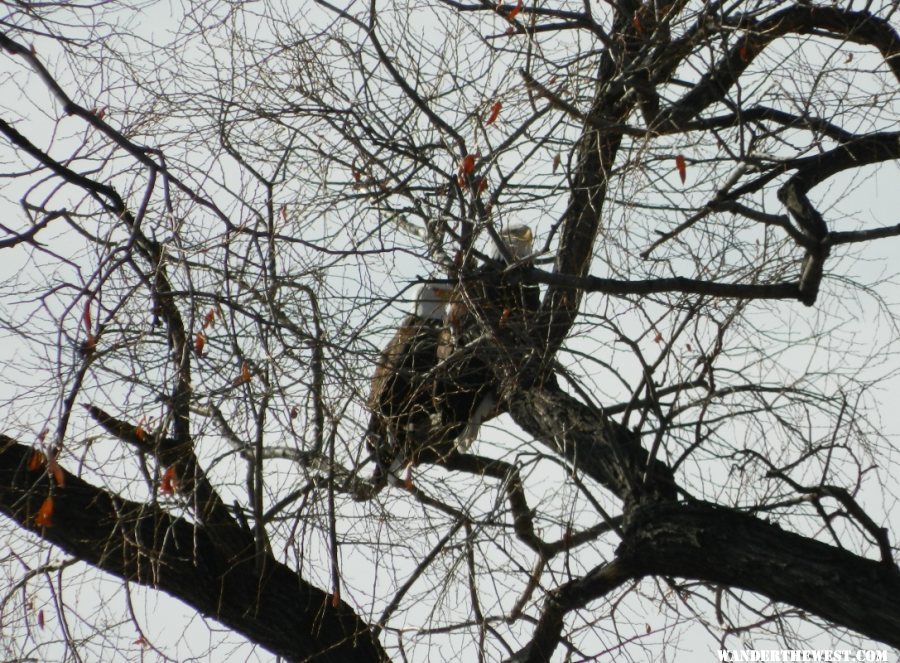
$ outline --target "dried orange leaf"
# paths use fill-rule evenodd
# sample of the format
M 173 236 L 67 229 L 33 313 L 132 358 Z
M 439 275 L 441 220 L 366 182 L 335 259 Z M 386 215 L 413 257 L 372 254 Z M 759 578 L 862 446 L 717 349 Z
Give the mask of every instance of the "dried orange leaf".
M 558 153 L 554 155 L 552 163 L 552 171 L 555 175 L 561 163 L 561 155 L 562 154 Z
M 47 496 L 35 515 L 34 520 L 35 526 L 42 527 L 51 527 L 54 507 L 53 497 Z
M 163 474 L 160 485 L 160 493 L 167 495 L 172 495 L 177 491 L 179 482 L 175 466 L 169 466 Z
M 518 14 L 522 11 L 523 7 L 523 0 L 518 0 L 516 6 L 511 10 L 506 15 L 507 20 L 513 21 Z
M 57 486 L 63 487 L 65 484 L 65 473 L 59 465 L 54 457 L 48 457 L 48 472 L 53 478 Z
M 41 469 L 46 462 L 46 457 L 42 451 L 38 450 L 33 450 L 30 456 L 27 467 L 29 471 L 36 471 Z
M 464 156 L 460 164 L 459 169 L 460 175 L 469 174 L 473 172 L 475 168 L 476 156 L 472 154 L 467 154 L 469 155 Z
M 246 361 L 242 362 L 240 373 L 238 377 L 234 378 L 232 382 L 234 386 L 237 386 L 251 381 L 252 377 L 249 365 Z
M 204 317 L 203 323 L 202 325 L 204 329 L 214 325 L 216 314 L 215 308 L 211 308 Z
M 81 346 L 81 353 L 86 356 L 92 354 L 96 348 L 97 344 L 97 339 L 92 333 L 88 333 L 87 337 Z
M 489 125 L 493 124 L 497 119 L 499 115 L 500 111 L 502 107 L 502 103 L 498 101 L 492 105 L 486 124 Z
M 136 427 L 134 432 L 139 441 L 144 441 L 146 436 L 146 431 L 142 424 L 138 424 Z
M 92 329 L 92 320 L 91 305 L 91 301 L 89 298 L 85 303 L 82 316 L 82 320 L 85 330 L 90 337 Z
M 675 159 L 676 163 L 676 167 L 682 183 L 684 184 L 686 180 L 686 162 L 684 156 L 679 154 Z
M 202 331 L 198 331 L 195 338 L 194 349 L 196 354 L 202 356 L 205 345 L 206 339 L 206 335 Z

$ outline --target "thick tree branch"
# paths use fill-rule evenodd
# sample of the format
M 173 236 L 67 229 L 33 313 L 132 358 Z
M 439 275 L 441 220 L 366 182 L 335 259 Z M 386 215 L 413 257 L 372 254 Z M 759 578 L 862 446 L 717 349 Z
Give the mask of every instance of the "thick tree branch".
M 703 503 L 679 504 L 662 503 L 639 506 L 626 521 L 625 538 L 617 553 L 634 575 L 667 575 L 694 579 L 745 589 L 807 611 L 831 622 L 893 646 L 900 646 L 900 572 L 895 564 L 875 561 L 783 529 L 776 524 L 734 510 Z
M 638 436 L 627 428 L 558 389 L 551 387 L 535 387 L 518 392 L 510 401 L 509 410 L 514 420 L 524 429 L 565 459 L 580 472 L 584 473 L 608 489 L 628 504 L 648 497 L 673 499 L 675 495 L 675 483 L 670 469 L 658 459 L 648 460 L 648 452 L 642 447 Z
M 619 560 L 613 560 L 598 567 L 585 576 L 568 582 L 550 593 L 545 602 L 544 608 L 536 626 L 531 640 L 528 645 L 507 660 L 506 663 L 548 663 L 560 641 L 566 613 L 581 608 L 591 601 L 606 595 L 623 585 L 634 577 L 630 569 Z
M 630 511 L 616 558 L 585 575 L 564 585 L 549 594 L 529 645 L 510 660 L 516 663 L 541 663 L 549 661 L 562 635 L 565 614 L 603 597 L 629 580 L 650 576 L 671 576 L 741 588 L 802 609 L 831 622 L 893 646 L 900 646 L 900 572 L 895 565 L 878 562 L 785 530 L 778 525 L 734 510 L 705 503 L 662 502 L 637 506 Z
M 523 272 L 523 280 L 530 283 L 542 283 L 558 287 L 570 286 L 586 292 L 599 292 L 614 295 L 644 295 L 658 293 L 675 292 L 741 299 L 799 299 L 800 293 L 797 285 L 794 281 L 768 284 L 754 284 L 726 283 L 681 277 L 635 280 L 620 280 L 589 276 L 574 276 L 547 272 L 534 268 Z
M 830 33 L 839 39 L 871 46 L 879 50 L 895 77 L 900 80 L 900 37 L 888 22 L 865 11 L 851 11 L 838 8 L 802 4 L 789 7 L 761 20 L 739 26 L 746 29 L 745 38 L 733 47 L 716 66 L 699 81 L 682 99 L 660 114 L 659 123 L 663 126 L 681 127 L 704 109 L 722 100 L 756 56 L 775 40 L 790 34 L 808 34 L 816 30 Z
M 806 255 L 799 280 L 800 299 L 807 305 L 812 305 L 815 301 L 824 272 L 824 262 L 829 255 L 828 226 L 807 195 L 810 189 L 843 170 L 900 158 L 900 135 L 896 131 L 863 136 L 824 153 L 790 162 L 797 172 L 778 190 L 778 196 L 790 213 L 804 235 L 808 238 Z
M 204 527 L 173 516 L 155 504 L 143 504 L 116 497 L 64 471 L 64 486 L 51 486 L 44 470 L 28 471 L 28 463 L 34 450 L 0 434 L 0 512 L 75 557 L 120 578 L 160 589 L 288 660 L 342 663 L 346 661 L 383 662 L 388 659 L 366 625 L 343 600 L 333 604 L 333 596 L 310 584 L 272 557 L 267 555 L 259 574 L 252 535 L 236 526 L 229 531 L 233 549 L 244 550 L 244 555 L 225 554 L 217 542 L 225 533 L 220 530 L 213 537 Z M 52 526 L 38 529 L 34 525 L 34 517 L 45 498 L 53 491 Z
M 620 85 L 603 85 L 596 95 L 585 115 L 585 128 L 576 146 L 577 161 L 572 179 L 571 194 L 561 229 L 560 245 L 554 267 L 554 274 L 579 277 L 585 276 L 588 272 L 606 198 L 608 182 L 623 136 L 622 131 L 600 130 L 596 126 L 616 126 L 624 124 L 635 102 L 624 102 L 625 88 Z M 582 294 L 580 290 L 567 284 L 557 284 L 550 287 L 543 303 L 545 334 L 540 335 L 547 340 L 545 356 L 553 356 L 564 340 L 576 318 Z M 614 79 L 619 69 L 614 54 L 607 50 L 600 59 L 598 79 L 607 83 Z M 616 18 L 615 31 L 625 31 L 631 22 L 621 12 Z

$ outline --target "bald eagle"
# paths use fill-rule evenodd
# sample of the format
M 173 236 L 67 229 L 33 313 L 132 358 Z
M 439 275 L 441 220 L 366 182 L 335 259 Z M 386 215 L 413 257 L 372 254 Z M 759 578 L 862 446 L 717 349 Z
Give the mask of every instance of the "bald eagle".
M 508 270 L 524 264 L 529 267 L 533 235 L 527 226 L 515 226 L 500 234 L 511 264 L 498 248 L 492 261 L 484 265 L 466 279 L 465 285 L 434 282 L 424 284 L 417 292 L 414 312 L 404 318 L 388 345 L 381 352 L 372 381 L 368 404 L 370 419 L 365 440 L 377 464 L 373 480 L 377 489 L 386 481 L 396 482 L 403 466 L 416 463 L 439 463 L 456 449 L 466 450 L 474 440 L 482 422 L 498 413 L 498 391 L 491 357 L 482 353 L 487 345 L 476 342 L 486 318 L 496 325 L 495 333 L 519 335 L 526 326 L 521 323 L 539 304 L 539 291 L 536 286 L 521 286 Z
M 486 327 L 500 329 L 512 315 L 517 318 L 528 317 L 539 308 L 539 286 L 520 284 L 518 280 L 523 269 L 533 267 L 533 233 L 527 225 L 515 225 L 498 234 L 509 257 L 505 257 L 501 248 L 495 246 L 492 256 L 492 261 L 482 266 L 473 274 L 461 278 L 462 283 L 454 289 L 448 309 L 449 322 L 454 332 L 463 335 L 463 329 L 470 334 L 477 328 L 472 324 L 479 321 Z
M 514 225 L 500 233 L 500 238 L 509 251 L 511 263 L 507 261 L 498 247 L 495 247 L 492 258 L 503 266 L 499 286 L 503 291 L 487 294 L 490 299 L 510 309 L 509 315 L 514 314 L 525 322 L 529 322 L 533 313 L 540 307 L 540 290 L 538 285 L 527 285 L 517 280 L 523 271 L 534 266 L 533 256 L 534 252 L 533 244 L 534 236 L 530 227 L 525 225 Z
M 437 350 L 445 323 L 446 307 L 453 289 L 447 284 L 425 283 L 416 293 L 414 312 L 404 318 L 391 340 L 380 354 L 371 384 L 368 406 L 370 418 L 365 441 L 376 461 L 375 483 L 396 479 L 398 471 L 408 462 L 415 459 L 419 451 L 439 442 L 435 437 L 440 426 L 440 415 L 435 404 L 434 369 L 437 363 Z
M 443 406 L 444 420 L 450 422 L 448 435 L 455 440 L 457 448 L 463 451 L 469 448 L 476 438 L 481 423 L 501 411 L 495 369 L 501 361 L 513 371 L 517 370 L 519 356 L 531 346 L 530 335 L 532 317 L 541 303 L 539 286 L 522 284 L 518 280 L 523 270 L 532 267 L 533 233 L 527 225 L 515 225 L 498 234 L 506 250 L 495 247 L 491 261 L 481 266 L 472 274 L 463 276 L 454 289 L 447 310 L 448 324 L 438 348 L 438 359 L 447 364 L 442 380 L 435 385 L 439 392 L 437 397 Z

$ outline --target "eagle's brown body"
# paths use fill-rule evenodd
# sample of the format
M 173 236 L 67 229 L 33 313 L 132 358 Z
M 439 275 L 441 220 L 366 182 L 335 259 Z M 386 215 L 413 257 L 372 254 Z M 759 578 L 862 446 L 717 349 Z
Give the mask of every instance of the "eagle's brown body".
M 494 262 L 465 282 L 453 286 L 443 283 L 426 283 L 417 294 L 415 312 L 404 319 L 392 339 L 380 354 L 373 378 L 368 403 L 370 418 L 366 439 L 377 465 L 374 481 L 396 480 L 406 464 L 421 462 L 439 462 L 458 447 L 464 450 L 474 441 L 481 423 L 499 412 L 495 359 L 509 363 L 510 357 L 496 356 L 497 348 L 510 347 L 514 349 L 525 340 L 529 317 L 539 304 L 539 289 L 511 281 L 501 262 Z M 532 237 L 530 229 L 521 226 L 508 230 L 503 238 L 514 262 L 530 256 Z M 483 342 L 492 335 L 501 342 Z
M 380 354 L 371 385 L 368 407 L 371 414 L 366 440 L 377 462 L 376 478 L 395 475 L 407 461 L 415 461 L 420 453 L 435 446 L 440 447 L 442 442 L 440 405 L 436 400 L 435 381 L 438 349 L 444 327 L 445 307 L 450 295 L 450 286 L 438 284 L 425 284 L 417 294 L 416 311 L 404 319 L 391 340 Z

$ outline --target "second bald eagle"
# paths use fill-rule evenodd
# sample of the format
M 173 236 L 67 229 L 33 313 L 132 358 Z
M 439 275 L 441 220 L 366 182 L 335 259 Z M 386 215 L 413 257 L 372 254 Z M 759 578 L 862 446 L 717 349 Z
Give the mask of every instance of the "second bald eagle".
M 425 283 L 417 293 L 414 313 L 406 317 L 380 355 L 372 382 L 368 403 L 370 419 L 365 440 L 376 461 L 375 481 L 396 480 L 405 465 L 421 462 L 437 463 L 454 452 L 454 446 L 464 450 L 474 441 L 481 423 L 498 412 L 498 399 L 492 359 L 481 354 L 484 345 L 476 342 L 479 335 L 518 329 L 524 313 L 537 309 L 540 291 L 534 286 L 522 286 L 512 279 L 508 267 L 529 266 L 533 236 L 527 226 L 515 226 L 500 234 L 511 263 L 498 248 L 492 261 L 454 286 L 439 282 Z

